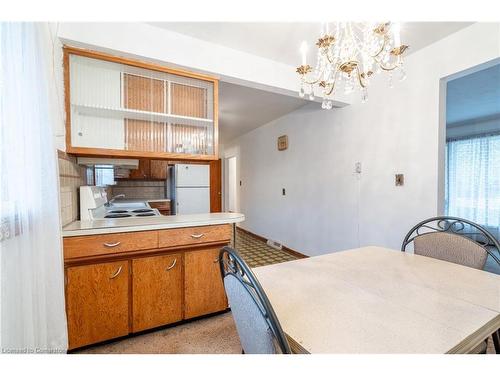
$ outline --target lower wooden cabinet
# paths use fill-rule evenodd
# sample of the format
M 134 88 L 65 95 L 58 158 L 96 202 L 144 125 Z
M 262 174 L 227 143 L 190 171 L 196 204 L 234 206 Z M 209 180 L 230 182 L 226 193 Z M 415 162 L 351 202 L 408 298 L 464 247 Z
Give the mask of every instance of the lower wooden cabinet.
M 80 266 L 69 267 L 66 271 L 66 301 L 69 342 L 70 349 L 113 338 L 127 335 L 129 331 L 129 274 L 128 261 L 121 261 Z
M 66 276 L 66 303 L 69 337 L 69 349 L 73 349 L 195 317 L 225 310 L 228 306 L 218 263 L 218 255 L 221 248 L 229 242 L 231 231 L 230 225 L 215 225 L 210 226 L 186 228 L 65 238 L 64 245 Z M 118 244 L 107 251 L 108 243 Z
M 228 304 L 221 277 L 218 258 L 220 247 L 203 250 L 189 251 L 185 252 L 185 281 L 184 285 L 185 295 L 185 318 L 187 319 L 223 310 L 227 308 Z
M 132 299 L 133 303 L 132 324 L 132 331 L 136 332 L 164 325 L 182 320 L 183 304 L 182 287 L 183 283 L 182 266 L 182 253 L 134 259 L 132 261 Z

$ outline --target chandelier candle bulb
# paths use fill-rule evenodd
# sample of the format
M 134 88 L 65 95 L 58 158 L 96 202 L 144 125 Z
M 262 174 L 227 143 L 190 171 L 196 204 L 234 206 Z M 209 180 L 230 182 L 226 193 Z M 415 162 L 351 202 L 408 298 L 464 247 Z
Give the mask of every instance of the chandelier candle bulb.
M 398 23 L 394 23 L 392 28 L 393 28 L 394 43 L 394 47 L 398 47 L 401 46 L 400 31 L 400 24 Z
M 300 49 L 302 60 L 302 65 L 305 66 L 307 65 L 306 62 L 307 46 L 307 44 L 304 40 L 301 45 Z

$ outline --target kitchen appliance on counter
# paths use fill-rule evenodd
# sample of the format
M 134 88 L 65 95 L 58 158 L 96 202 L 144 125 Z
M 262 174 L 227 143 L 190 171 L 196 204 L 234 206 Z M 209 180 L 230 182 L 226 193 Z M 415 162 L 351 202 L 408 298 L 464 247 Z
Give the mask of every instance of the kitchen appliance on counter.
M 90 186 L 80 186 L 80 221 L 91 220 L 108 219 L 131 218 L 138 218 L 156 216 L 161 216 L 158 210 L 150 207 L 146 201 L 134 199 L 112 199 L 108 201 L 106 189 L 104 187 Z
M 168 168 L 168 174 L 167 195 L 171 201 L 172 214 L 187 214 L 210 213 L 210 174 L 209 165 L 193 164 L 177 164 Z

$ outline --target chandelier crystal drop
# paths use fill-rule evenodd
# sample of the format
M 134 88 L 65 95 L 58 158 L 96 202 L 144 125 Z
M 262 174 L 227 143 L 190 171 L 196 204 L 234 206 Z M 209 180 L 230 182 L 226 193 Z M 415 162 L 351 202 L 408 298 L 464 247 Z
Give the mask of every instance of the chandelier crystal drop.
M 333 96 L 343 88 L 344 93 L 348 94 L 356 89 L 360 91 L 362 103 L 368 99 L 368 88 L 370 80 L 376 73 L 385 72 L 389 73 L 389 86 L 392 87 L 393 77 L 397 77 L 401 81 L 407 77 L 403 67 L 403 55 L 409 46 L 401 43 L 399 23 L 370 23 L 338 22 L 333 31 L 329 30 L 328 24 L 326 24 L 323 32 L 316 44 L 318 49 L 315 69 L 306 62 L 307 44 L 303 42 L 300 49 L 302 57 L 302 63 L 296 70 L 300 77 L 300 85 L 299 96 L 314 100 L 314 87 L 318 88 L 323 98 L 322 109 L 333 109 Z

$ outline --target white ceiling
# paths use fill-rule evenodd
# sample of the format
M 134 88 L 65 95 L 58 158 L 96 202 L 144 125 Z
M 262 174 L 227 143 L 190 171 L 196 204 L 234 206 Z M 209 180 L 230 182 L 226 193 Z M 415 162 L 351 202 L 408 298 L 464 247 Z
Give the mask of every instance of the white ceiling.
M 220 139 L 223 144 L 235 138 L 305 105 L 308 102 L 299 98 L 274 93 L 224 82 L 220 82 L 219 89 L 219 115 Z
M 299 48 L 302 41 L 306 40 L 310 47 L 314 45 L 321 31 L 322 23 L 275 23 L 255 22 L 247 23 L 225 22 L 160 22 L 149 24 L 199 39 L 256 55 L 293 66 L 297 66 L 300 62 Z M 221 143 L 226 143 L 233 139 L 292 111 L 304 105 L 308 102 L 297 97 L 292 97 L 227 83 L 220 82 L 219 101 L 220 114 L 219 118 Z M 410 53 L 422 48 L 454 32 L 471 24 L 463 22 L 411 22 L 401 24 L 401 36 L 402 42 L 410 45 Z M 309 62 L 315 55 L 314 47 L 309 49 Z
M 316 52 L 313 47 L 321 32 L 322 23 L 281 23 L 259 22 L 242 23 L 232 22 L 158 22 L 150 24 L 193 37 L 267 58 L 290 65 L 295 66 L 300 65 L 300 57 L 299 50 L 301 42 L 305 40 L 309 46 L 309 59 L 313 59 Z M 470 22 L 409 22 L 401 24 L 401 41 L 410 46 L 409 54 L 434 42 L 471 24 Z

